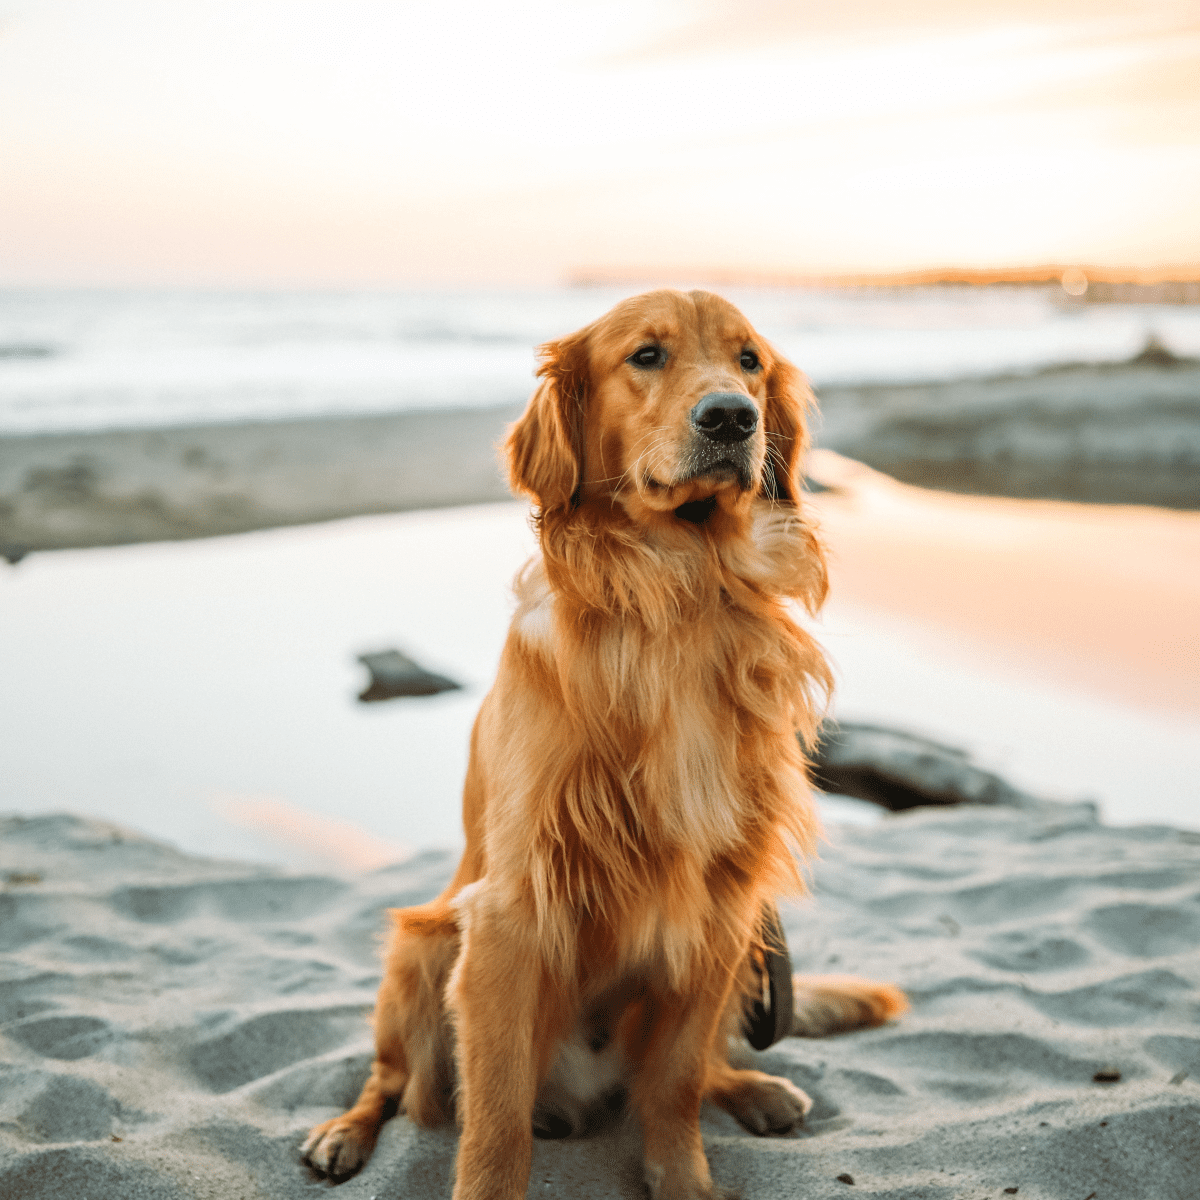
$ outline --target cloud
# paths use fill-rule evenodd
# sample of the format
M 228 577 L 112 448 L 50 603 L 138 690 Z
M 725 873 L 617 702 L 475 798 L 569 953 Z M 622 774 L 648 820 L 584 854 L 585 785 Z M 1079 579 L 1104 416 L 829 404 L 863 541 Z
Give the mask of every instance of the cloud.
M 606 61 L 626 63 L 699 55 L 721 55 L 794 43 L 836 40 L 895 40 L 912 35 L 951 34 L 996 27 L 1090 26 L 1094 35 L 1120 39 L 1155 32 L 1168 34 L 1197 28 L 1195 5 L 1179 0 L 841 0 L 833 5 L 821 0 L 707 0 L 700 16 L 680 18 L 674 26 L 614 55 Z
M 1200 45 L 1195 6 L 1125 0 L 850 0 L 837 4 L 712 1 L 706 4 L 517 0 L 501 9 L 482 0 L 456 0 L 447 8 L 396 6 L 393 0 L 217 0 L 202 6 L 147 0 L 60 0 L 31 6 L 16 36 L 0 40 L 0 198 L 0 259 L 9 282 L 548 282 L 578 264 L 616 261 L 771 263 L 784 270 L 897 268 L 945 262 L 1127 257 L 1135 227 L 1156 262 L 1196 251 L 1183 207 L 1200 161 Z

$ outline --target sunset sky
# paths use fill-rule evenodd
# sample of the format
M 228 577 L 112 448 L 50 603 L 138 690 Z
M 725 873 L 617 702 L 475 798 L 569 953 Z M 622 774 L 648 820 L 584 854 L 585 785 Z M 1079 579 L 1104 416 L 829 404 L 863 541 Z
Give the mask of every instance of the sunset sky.
M 1147 0 L 752 0 L 641 1 L 497 0 L 0 0 L 0 284 L 414 285 L 556 283 L 582 268 L 813 272 L 1066 262 L 1142 265 L 1200 262 L 1200 3 Z

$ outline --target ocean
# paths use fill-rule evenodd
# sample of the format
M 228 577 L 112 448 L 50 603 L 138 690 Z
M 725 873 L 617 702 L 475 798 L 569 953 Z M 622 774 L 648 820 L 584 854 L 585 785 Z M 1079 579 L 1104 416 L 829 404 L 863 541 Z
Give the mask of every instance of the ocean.
M 519 404 L 531 391 L 535 345 L 584 325 L 635 288 L 562 288 L 536 291 L 300 291 L 0 290 L 0 434 L 102 430 Z M 1177 355 L 1200 355 L 1200 306 L 1076 303 L 1055 286 L 941 287 L 845 290 L 722 288 L 764 335 L 807 372 L 815 385 L 933 381 L 1025 372 L 1069 362 L 1112 363 L 1129 359 L 1154 335 Z

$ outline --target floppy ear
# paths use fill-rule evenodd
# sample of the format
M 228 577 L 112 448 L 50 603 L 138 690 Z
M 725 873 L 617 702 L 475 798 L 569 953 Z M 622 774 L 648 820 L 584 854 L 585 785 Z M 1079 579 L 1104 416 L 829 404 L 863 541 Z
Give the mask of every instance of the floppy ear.
M 572 504 L 583 477 L 583 421 L 588 385 L 587 329 L 537 348 L 542 361 L 537 374 L 542 378 L 521 418 L 510 428 L 505 445 L 510 480 L 514 490 L 529 494 L 544 512 Z
M 771 498 L 798 506 L 801 493 L 804 456 L 809 444 L 809 437 L 806 419 L 815 409 L 815 401 L 806 377 L 788 361 L 772 351 L 773 364 L 768 375 L 765 425 L 768 445 L 767 472 L 764 489 Z

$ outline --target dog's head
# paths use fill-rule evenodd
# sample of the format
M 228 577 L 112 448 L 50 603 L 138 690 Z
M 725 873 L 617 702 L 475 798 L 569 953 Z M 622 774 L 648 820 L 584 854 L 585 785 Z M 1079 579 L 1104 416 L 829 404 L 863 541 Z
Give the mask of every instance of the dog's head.
M 734 305 L 711 293 L 661 290 L 630 298 L 581 331 L 542 346 L 541 382 L 521 419 L 511 429 L 506 447 L 513 486 L 530 495 L 545 513 L 594 500 L 617 501 L 637 521 L 680 520 L 700 524 L 718 507 L 730 512 L 745 511 L 757 495 L 794 507 L 799 501 L 801 460 L 806 443 L 805 415 L 812 398 L 804 377 L 761 338 Z

